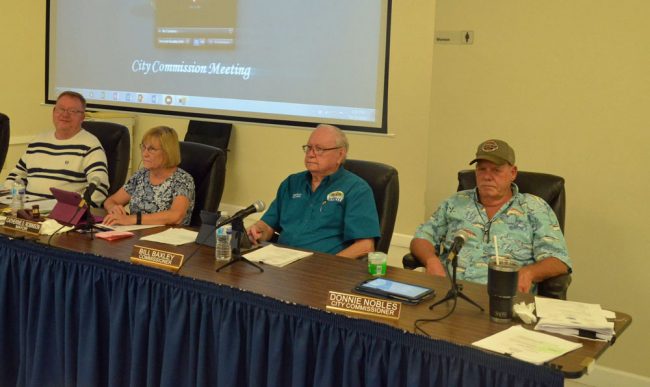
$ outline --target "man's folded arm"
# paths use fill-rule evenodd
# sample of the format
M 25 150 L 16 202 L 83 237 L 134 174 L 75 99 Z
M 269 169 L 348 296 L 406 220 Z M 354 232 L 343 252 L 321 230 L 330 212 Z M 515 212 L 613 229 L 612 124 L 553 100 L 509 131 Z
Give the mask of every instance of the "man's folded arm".
M 373 238 L 367 238 L 363 239 L 357 239 L 353 244 L 342 250 L 336 254 L 338 256 L 355 259 L 363 256 L 369 253 L 374 251 L 375 245 Z
M 529 292 L 533 283 L 538 283 L 544 281 L 545 279 L 568 273 L 570 268 L 561 260 L 555 257 L 547 257 L 535 263 L 521 267 L 518 274 L 518 290 L 521 292 Z
M 420 238 L 415 238 L 411 241 L 410 248 L 411 253 L 426 269 L 427 273 L 440 276 L 446 276 L 445 270 L 440 260 L 435 251 L 433 244 L 428 240 Z

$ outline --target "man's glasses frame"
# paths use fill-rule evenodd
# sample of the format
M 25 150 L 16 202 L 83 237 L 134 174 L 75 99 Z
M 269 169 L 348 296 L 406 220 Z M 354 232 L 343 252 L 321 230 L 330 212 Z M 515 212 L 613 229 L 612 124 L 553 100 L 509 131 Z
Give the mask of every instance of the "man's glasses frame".
M 85 113 L 85 111 L 83 110 L 75 109 L 69 108 L 71 109 L 67 109 L 55 106 L 54 108 L 54 112 L 60 115 L 67 113 L 71 115 L 79 115 Z
M 335 147 L 329 148 L 323 148 L 316 146 L 308 145 L 303 145 L 301 149 L 305 152 L 303 153 L 308 153 L 313 150 L 316 155 L 321 155 L 326 151 L 328 151 L 342 148 L 342 146 Z

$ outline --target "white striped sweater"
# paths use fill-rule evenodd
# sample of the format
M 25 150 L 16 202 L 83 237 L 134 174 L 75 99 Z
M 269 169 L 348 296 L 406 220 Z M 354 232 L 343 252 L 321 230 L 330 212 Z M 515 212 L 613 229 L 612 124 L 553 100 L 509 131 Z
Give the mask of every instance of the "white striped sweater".
M 26 184 L 26 193 L 53 198 L 49 187 L 54 187 L 82 194 L 90 182 L 96 183 L 97 188 L 92 197 L 93 202 L 98 206 L 105 200 L 109 186 L 106 155 L 98 139 L 93 135 L 83 129 L 70 139 L 62 140 L 55 139 L 54 131 L 40 135 L 30 144 L 15 167 L 8 175 L 6 185 L 11 185 L 19 176 Z

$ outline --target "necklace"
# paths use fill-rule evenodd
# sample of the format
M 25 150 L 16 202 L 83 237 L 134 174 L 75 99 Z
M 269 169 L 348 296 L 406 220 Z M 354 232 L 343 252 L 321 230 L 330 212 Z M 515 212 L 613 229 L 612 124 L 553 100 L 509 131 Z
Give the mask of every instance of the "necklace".
M 474 201 L 475 207 L 481 219 L 483 228 L 483 243 L 489 243 L 490 239 L 490 230 L 493 223 L 496 219 L 499 214 L 503 211 L 507 211 L 512 205 L 514 201 L 511 199 L 506 207 L 502 209 L 500 208 L 494 215 L 490 220 L 487 215 L 484 217 L 483 213 L 478 206 L 478 201 L 476 200 Z
M 488 243 L 490 235 L 490 229 L 493 221 L 496 217 L 496 213 L 495 215 L 492 219 L 488 219 L 486 214 L 484 218 L 483 213 L 481 210 L 478 206 L 478 202 L 474 200 L 475 207 L 480 218 L 483 223 L 482 225 L 483 227 L 483 241 L 484 243 Z

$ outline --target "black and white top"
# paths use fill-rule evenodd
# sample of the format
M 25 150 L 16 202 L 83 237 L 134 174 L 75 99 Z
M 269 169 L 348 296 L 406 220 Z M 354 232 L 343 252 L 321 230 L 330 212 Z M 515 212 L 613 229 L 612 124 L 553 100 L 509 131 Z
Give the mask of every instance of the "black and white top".
M 184 225 L 189 225 L 195 201 L 195 188 L 192 176 L 181 168 L 177 168 L 172 175 L 159 185 L 152 185 L 150 181 L 150 171 L 146 169 L 142 168 L 135 173 L 127 182 L 124 186 L 125 191 L 131 196 L 129 205 L 131 215 L 137 212 L 148 213 L 155 213 L 168 210 L 170 209 L 173 201 L 177 196 L 185 196 L 189 201 L 189 206 L 182 223 Z
M 95 205 L 101 205 L 107 196 L 109 185 L 106 155 L 98 139 L 90 133 L 83 129 L 70 139 L 62 140 L 57 139 L 53 131 L 39 135 L 29 146 L 7 178 L 8 185 L 20 177 L 26 185 L 26 193 L 36 195 L 53 198 L 49 188 L 53 187 L 82 194 L 90 182 L 96 183 L 97 188 L 93 194 L 92 199 Z

